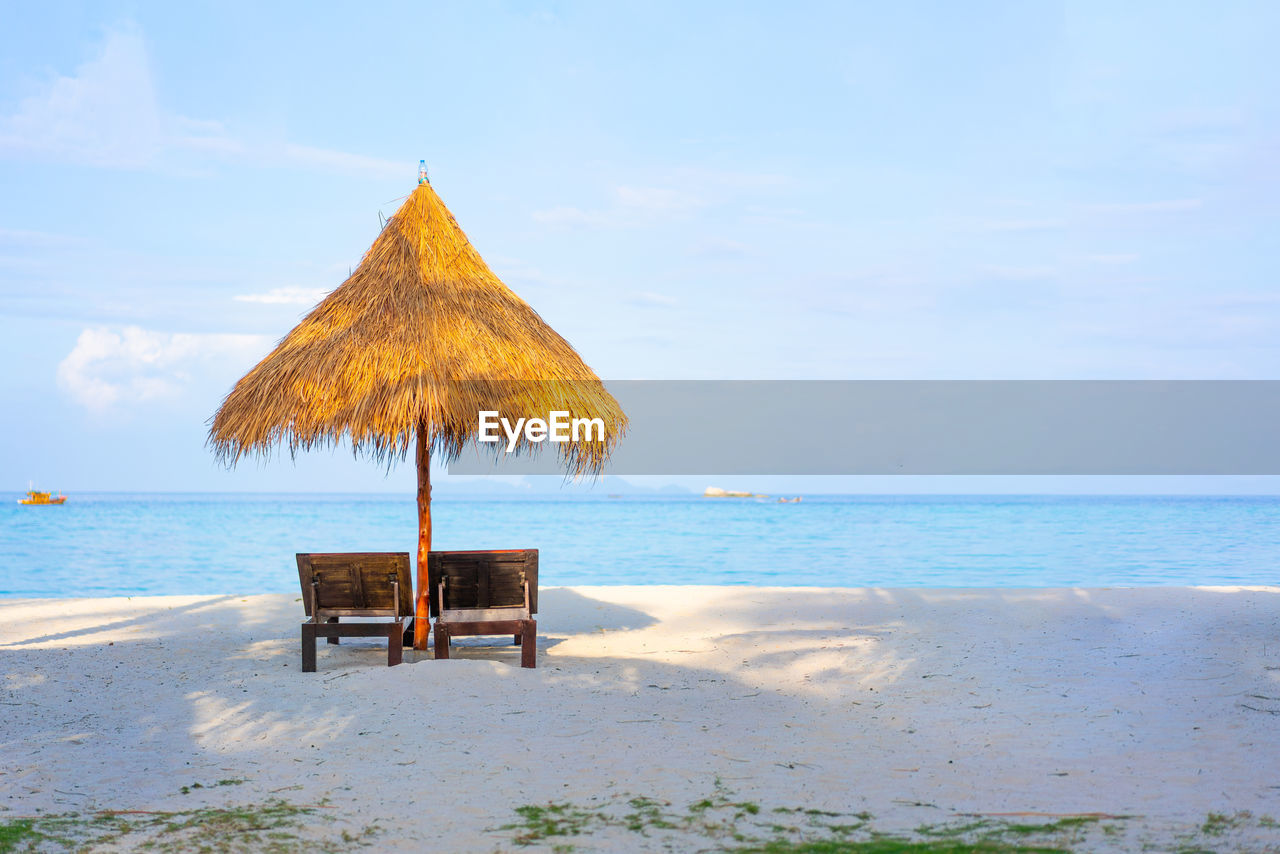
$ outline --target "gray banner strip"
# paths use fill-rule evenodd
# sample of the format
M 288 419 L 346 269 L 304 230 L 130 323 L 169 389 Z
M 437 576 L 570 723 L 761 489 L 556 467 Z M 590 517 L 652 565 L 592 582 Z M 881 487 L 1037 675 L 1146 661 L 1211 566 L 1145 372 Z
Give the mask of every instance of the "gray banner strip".
M 606 384 L 628 415 L 631 426 L 612 456 L 606 473 L 622 475 L 795 475 L 900 474 L 923 475 L 1280 475 L 1280 381 L 625 381 Z M 504 443 L 468 446 L 448 468 L 451 474 L 559 474 L 557 445 L 545 441 L 534 455 L 503 454 Z M 549 413 L 503 413 L 508 418 L 549 417 Z

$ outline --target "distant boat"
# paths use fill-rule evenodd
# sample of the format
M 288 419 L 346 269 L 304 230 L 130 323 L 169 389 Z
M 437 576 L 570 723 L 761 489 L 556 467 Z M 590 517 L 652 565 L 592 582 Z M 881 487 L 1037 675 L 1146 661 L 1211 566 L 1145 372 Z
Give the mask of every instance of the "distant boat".
M 761 494 L 755 494 L 748 491 L 732 490 L 728 490 L 712 486 L 708 486 L 703 493 L 704 497 L 769 497 Z
M 44 492 L 32 490 L 28 490 L 26 494 L 28 498 L 20 499 L 17 503 L 25 505 L 63 505 L 68 498 L 60 493 L 56 495 L 50 492 Z

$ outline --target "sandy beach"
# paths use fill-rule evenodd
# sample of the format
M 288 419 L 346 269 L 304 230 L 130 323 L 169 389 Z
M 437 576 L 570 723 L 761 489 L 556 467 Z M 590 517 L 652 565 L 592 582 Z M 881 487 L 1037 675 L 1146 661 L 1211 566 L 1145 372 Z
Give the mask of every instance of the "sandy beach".
M 582 850 L 717 850 L 727 839 L 668 819 L 644 828 L 591 817 L 572 836 L 543 838 L 520 828 L 516 808 L 569 803 L 598 817 L 640 806 L 662 816 L 705 801 L 736 808 L 737 835 L 755 839 L 761 816 L 792 817 L 795 809 L 852 815 L 882 833 L 1015 813 L 1039 822 L 1086 814 L 1115 828 L 1089 837 L 1088 850 L 1173 847 L 1207 829 L 1232 850 L 1273 850 L 1280 842 L 1280 739 L 1280 588 L 1169 588 L 1004 590 L 846 589 L 652 586 L 547 588 L 542 592 L 537 670 L 520 670 L 517 649 L 493 639 L 462 640 L 447 663 L 409 651 L 405 665 L 390 669 L 376 640 L 320 647 L 318 673 L 300 673 L 297 597 L 279 595 L 3 601 L 0 605 L 3 722 L 0 727 L 0 801 L 4 818 L 127 810 L 176 811 L 281 801 L 316 806 L 326 821 L 309 824 L 303 835 L 341 848 L 341 837 L 407 842 L 413 850 L 494 851 L 564 843 Z

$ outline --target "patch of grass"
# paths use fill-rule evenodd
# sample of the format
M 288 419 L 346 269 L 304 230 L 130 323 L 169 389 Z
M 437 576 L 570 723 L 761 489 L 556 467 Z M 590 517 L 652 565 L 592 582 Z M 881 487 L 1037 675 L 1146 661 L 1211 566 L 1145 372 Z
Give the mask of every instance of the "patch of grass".
M 863 830 L 868 823 L 864 820 L 855 823 L 847 824 L 829 824 L 825 826 L 833 833 L 842 836 L 849 836 L 857 831 Z M 855 814 L 855 818 L 859 814 Z
M 667 816 L 663 808 L 670 804 L 648 798 L 631 798 L 628 803 L 634 811 L 625 816 L 627 829 L 645 835 L 648 828 L 665 829 L 671 829 L 677 826 Z
M 41 839 L 43 835 L 35 829 L 35 819 L 24 818 L 4 822 L 0 822 L 0 854 L 20 850 L 18 846 L 24 846 Z
M 343 831 L 340 842 L 303 836 L 302 831 L 315 825 L 316 820 L 329 821 L 332 816 L 319 813 L 316 806 L 302 806 L 272 799 L 266 803 L 226 808 L 209 808 L 181 811 L 72 813 L 22 818 L 0 824 L 0 854 L 55 851 L 91 852 L 105 848 L 155 852 L 159 854 L 258 854 L 284 854 L 346 851 L 378 832 L 372 825 L 358 834 Z
M 234 849 L 225 846 L 252 841 L 256 847 L 246 847 L 242 850 L 286 851 L 290 842 L 299 841 L 293 832 L 299 827 L 299 818 L 315 813 L 313 808 L 301 807 L 281 801 L 272 801 L 261 805 L 226 808 L 206 808 L 167 816 L 162 830 L 147 847 L 156 851 L 193 851 L 202 854 Z
M 916 828 L 915 832 L 921 836 L 930 837 L 959 837 L 971 834 L 991 828 L 993 823 L 986 820 L 980 820 L 961 824 L 925 825 Z
M 558 853 L 574 850 L 574 844 L 587 848 L 716 851 L 737 854 L 1071 854 L 1100 850 L 1176 851 L 1180 854 L 1207 854 L 1224 847 L 1234 852 L 1273 851 L 1275 820 L 1269 817 L 1256 818 L 1248 812 L 1210 814 L 1188 834 L 1181 823 L 1160 827 L 1128 822 L 1136 816 L 1092 814 L 1013 820 L 998 816 L 956 815 L 944 821 L 919 825 L 909 832 L 875 828 L 869 812 L 843 812 L 791 806 L 773 806 L 740 799 L 718 782 L 713 793 L 681 807 L 654 797 L 621 794 L 587 808 L 567 802 L 517 808 L 522 821 L 500 829 L 514 831 L 514 843 L 522 845 L 546 844 Z M 638 839 L 627 840 L 632 833 L 647 838 L 642 845 Z
M 682 807 L 673 807 L 669 802 L 646 796 L 619 796 L 589 809 L 567 802 L 516 808 L 522 821 L 500 829 L 515 831 L 513 842 L 526 846 L 564 836 L 590 838 L 605 833 L 611 846 L 624 845 L 617 834 L 637 834 L 651 839 L 665 850 L 713 850 L 746 854 L 1060 854 L 1074 850 L 1083 835 L 1097 828 L 1122 827 L 1109 817 L 1071 816 L 1039 823 L 955 817 L 952 821 L 919 826 L 909 833 L 886 833 L 873 828 L 871 814 L 788 806 L 772 806 L 738 798 L 717 781 L 714 793 Z
M 1007 834 L 1031 834 L 1050 833 L 1075 829 L 1100 822 L 1100 818 L 1096 816 L 1074 816 L 1059 819 L 1053 822 L 1041 823 L 1014 823 L 1003 825 L 1000 832 Z
M 207 786 L 198 782 L 180 787 L 179 791 L 183 794 L 188 794 L 193 790 L 226 786 L 240 785 L 247 781 L 243 779 L 230 778 L 232 779 L 223 779 Z
M 593 818 L 592 812 L 569 804 L 550 803 L 544 806 L 538 805 L 527 805 L 516 808 L 516 813 L 522 818 L 522 823 L 505 825 L 500 830 L 518 830 L 513 840 L 517 845 L 528 845 L 545 840 L 550 837 L 575 836 L 580 835 Z
M 1229 830 L 1239 826 L 1253 816 L 1247 812 L 1239 812 L 1232 815 L 1228 815 L 1221 813 L 1210 813 L 1201 827 L 1201 832 L 1210 836 L 1219 836 Z

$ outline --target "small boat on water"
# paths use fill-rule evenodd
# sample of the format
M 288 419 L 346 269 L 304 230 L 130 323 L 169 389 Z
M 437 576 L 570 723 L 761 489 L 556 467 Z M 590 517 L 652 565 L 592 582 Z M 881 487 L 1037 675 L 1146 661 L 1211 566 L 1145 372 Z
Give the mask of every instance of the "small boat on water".
M 27 497 L 23 499 L 19 499 L 18 503 L 25 505 L 63 505 L 68 498 L 60 493 L 56 495 L 50 492 L 44 492 L 33 490 L 27 490 Z

